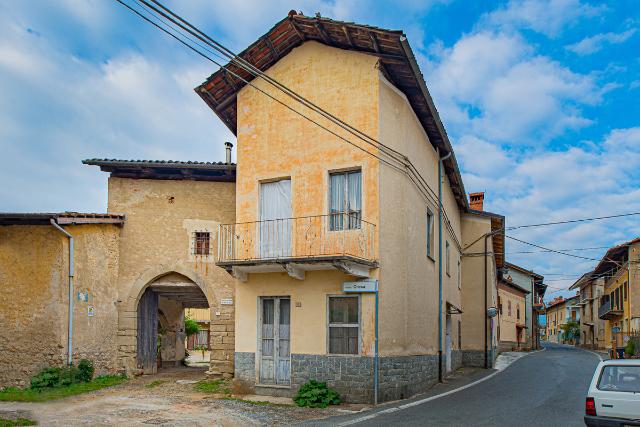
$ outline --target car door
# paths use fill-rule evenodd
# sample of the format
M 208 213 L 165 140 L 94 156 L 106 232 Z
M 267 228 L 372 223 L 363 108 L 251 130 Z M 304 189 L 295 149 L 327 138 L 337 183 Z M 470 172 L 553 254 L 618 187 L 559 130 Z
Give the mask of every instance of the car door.
M 634 419 L 640 418 L 640 364 L 636 365 L 624 364 L 610 364 L 602 366 L 596 386 L 592 391 L 598 416 Z

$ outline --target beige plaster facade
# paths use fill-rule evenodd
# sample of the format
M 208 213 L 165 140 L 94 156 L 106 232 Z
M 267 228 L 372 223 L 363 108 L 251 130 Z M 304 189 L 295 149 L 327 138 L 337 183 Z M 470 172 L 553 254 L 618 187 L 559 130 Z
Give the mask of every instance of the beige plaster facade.
M 235 292 L 233 280 L 229 274 L 214 264 L 217 224 L 235 221 L 235 183 L 168 179 L 132 179 L 112 176 L 109 180 L 108 212 L 126 215 L 123 225 L 104 224 L 62 225 L 74 238 L 75 275 L 73 338 L 73 357 L 93 359 L 98 373 L 139 373 L 137 338 L 138 301 L 148 287 L 159 293 L 158 316 L 162 331 L 161 355 L 163 366 L 180 364 L 184 356 L 184 308 L 193 303 L 197 308 L 207 307 L 211 330 L 211 373 L 231 377 L 233 372 Z M 58 365 L 67 362 L 68 240 L 62 233 L 46 222 L 42 225 L 3 225 L 0 229 L 0 281 L 3 286 L 0 302 L 0 318 L 4 326 L 0 332 L 0 384 L 23 384 L 38 370 L 49 365 Z M 209 232 L 208 253 L 195 255 L 194 232 Z
M 510 351 L 526 344 L 528 340 L 526 333 L 526 303 L 525 299 L 527 294 L 523 289 L 519 289 L 510 282 L 503 280 L 498 283 L 499 330 L 498 335 L 499 347 L 501 351 Z
M 28 385 L 28 378 L 44 367 L 59 365 L 67 362 L 68 313 L 68 239 L 51 225 L 15 225 L 0 227 L 0 281 L 2 288 L 0 301 L 0 386 Z M 111 224 L 85 224 L 64 227 L 74 236 L 75 269 L 73 361 L 85 358 L 93 360 L 98 374 L 117 372 L 117 290 L 114 286 L 118 273 L 118 247 L 121 227 Z
M 439 349 L 443 352 L 443 370 L 454 369 L 462 364 L 462 349 L 467 348 L 482 352 L 484 331 L 465 330 L 460 310 L 466 310 L 463 292 L 466 273 L 470 292 L 478 293 L 484 282 L 477 279 L 484 271 L 483 262 L 466 262 L 461 256 L 464 237 L 461 208 L 455 198 L 447 177 L 442 178 L 444 215 L 442 244 L 443 258 L 448 250 L 448 266 L 443 262 L 442 346 L 438 345 L 438 254 L 437 199 L 431 193 L 426 199 L 407 176 L 377 159 L 378 150 L 361 142 L 356 147 L 320 129 L 248 86 L 238 92 L 238 154 L 236 216 L 238 225 L 260 221 L 260 185 L 285 178 L 291 180 L 291 214 L 293 218 L 327 215 L 329 211 L 329 176 L 333 171 L 358 170 L 362 172 L 362 219 L 375 226 L 373 263 L 365 277 L 379 280 L 379 353 L 382 365 L 383 400 L 413 394 L 437 379 Z M 341 364 L 341 357 L 330 355 L 328 333 L 328 302 L 330 297 L 347 295 L 342 291 L 342 283 L 363 278 L 332 268 L 315 267 L 295 276 L 283 270 L 273 271 L 270 263 L 251 259 L 251 269 L 236 280 L 236 376 L 246 381 L 260 393 L 291 394 L 306 378 L 309 371 L 337 386 L 347 400 L 360 401 L 370 399 L 370 375 L 365 375 L 355 383 L 319 370 L 310 360 L 326 359 Z M 370 55 L 338 49 L 315 42 L 306 42 L 272 65 L 266 73 L 363 132 L 410 157 L 430 188 L 438 191 L 438 155 L 404 94 L 388 81 L 379 68 L 378 59 Z M 290 380 L 274 387 L 261 382 L 261 300 L 266 297 L 290 298 L 291 303 L 290 326 Z M 359 297 L 358 353 L 343 360 L 354 366 L 370 366 L 375 344 L 375 296 L 362 293 Z M 414 379 L 405 379 L 402 386 L 385 373 L 384 362 L 410 363 L 414 366 Z M 487 274 L 489 285 L 489 303 L 495 304 L 495 260 L 489 255 Z M 468 226 L 474 237 L 491 232 L 491 219 L 480 218 L 478 227 Z M 481 319 L 485 319 L 485 308 L 477 309 L 478 301 L 469 296 L 469 312 Z M 432 250 L 427 254 L 427 211 L 432 214 Z M 255 85 L 278 98 L 283 97 L 262 81 L 254 81 Z M 340 135 L 346 132 L 310 113 L 312 117 Z M 248 257 L 256 248 L 239 251 Z M 233 269 L 245 267 L 241 258 Z
M 136 342 L 136 318 L 137 302 L 144 289 L 159 278 L 170 273 L 177 273 L 186 278 L 185 282 L 197 285 L 206 297 L 211 315 L 211 323 L 217 329 L 224 327 L 225 331 L 219 331 L 212 346 L 211 366 L 213 371 L 228 374 L 233 373 L 234 305 L 220 305 L 221 299 L 234 299 L 233 280 L 223 269 L 215 266 L 213 250 L 210 255 L 194 255 L 192 248 L 194 231 L 211 231 L 212 240 L 209 247 L 216 248 L 215 236 L 218 224 L 234 221 L 235 183 L 145 179 L 134 179 L 111 177 L 109 181 L 109 194 L 108 211 L 126 213 L 127 221 L 122 232 L 120 247 L 120 266 L 118 278 L 119 301 L 118 308 L 119 316 L 118 333 L 119 363 L 122 368 L 130 370 L 135 368 Z M 184 335 L 177 340 L 184 342 Z
M 494 237 L 490 236 L 492 230 L 490 217 L 479 215 L 465 214 L 462 218 L 462 231 L 465 254 L 462 259 L 462 339 L 463 361 L 466 365 L 492 367 L 497 354 L 497 318 L 488 319 L 486 311 L 491 307 L 497 308 L 497 268 L 495 257 L 486 252 L 492 251 Z M 485 347 L 487 352 L 485 357 Z

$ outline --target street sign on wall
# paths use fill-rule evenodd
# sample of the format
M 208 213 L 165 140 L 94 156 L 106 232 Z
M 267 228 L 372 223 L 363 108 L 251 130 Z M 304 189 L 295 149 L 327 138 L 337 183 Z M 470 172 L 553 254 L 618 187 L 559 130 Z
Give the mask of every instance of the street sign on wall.
M 378 280 L 362 280 L 364 281 L 347 282 L 343 282 L 343 292 L 348 293 L 376 293 L 378 290 Z

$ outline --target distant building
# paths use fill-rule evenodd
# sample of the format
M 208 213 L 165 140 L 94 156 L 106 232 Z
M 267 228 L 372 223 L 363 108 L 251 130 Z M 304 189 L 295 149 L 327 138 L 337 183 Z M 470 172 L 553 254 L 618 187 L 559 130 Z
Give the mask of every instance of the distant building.
M 543 307 L 542 301 L 546 291 L 547 286 L 543 283 L 545 277 L 520 266 L 507 262 L 506 261 L 503 275 L 507 280 L 512 282 L 526 291 L 525 299 L 524 318 L 524 323 L 525 327 L 522 332 L 525 346 L 534 349 L 538 348 L 540 339 L 539 335 L 538 314 Z
M 530 292 L 506 278 L 504 278 L 498 282 L 498 301 L 499 315 L 498 338 L 500 351 L 508 351 L 518 349 L 522 346 L 527 345 L 527 336 L 526 331 L 527 327 L 525 315 L 526 311 L 526 297 Z
M 603 257 L 592 273 L 592 277 L 604 279 L 604 290 L 599 302 L 598 314 L 599 318 L 605 321 L 605 330 L 604 339 L 606 348 L 615 348 L 619 350 L 623 348 L 631 334 L 640 332 L 640 292 L 637 287 L 640 282 L 640 237 L 623 244 L 610 248 Z
M 605 347 L 605 321 L 599 318 L 598 310 L 600 306 L 600 300 L 603 295 L 605 279 L 596 275 L 592 272 L 588 272 L 581 277 L 568 289 L 578 291 L 579 301 L 577 304 L 580 308 L 580 327 L 581 331 L 580 344 L 585 347 L 595 349 L 601 349 Z
M 547 304 L 545 313 L 546 317 L 546 341 L 560 343 L 564 343 L 579 344 L 580 338 L 579 334 L 574 335 L 563 330 L 562 326 L 571 321 L 580 323 L 580 308 L 577 304 L 579 301 L 579 297 L 575 296 L 567 299 L 561 297 L 557 297 Z

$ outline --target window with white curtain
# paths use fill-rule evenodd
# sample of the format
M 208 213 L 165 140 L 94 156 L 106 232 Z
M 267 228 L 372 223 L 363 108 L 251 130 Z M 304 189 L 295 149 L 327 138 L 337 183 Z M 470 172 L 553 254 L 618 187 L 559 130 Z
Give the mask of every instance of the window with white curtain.
M 361 227 L 362 211 L 362 172 L 358 170 L 330 174 L 329 190 L 330 220 L 330 230 L 358 229 Z

